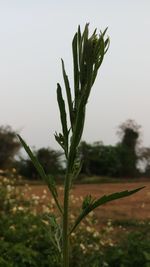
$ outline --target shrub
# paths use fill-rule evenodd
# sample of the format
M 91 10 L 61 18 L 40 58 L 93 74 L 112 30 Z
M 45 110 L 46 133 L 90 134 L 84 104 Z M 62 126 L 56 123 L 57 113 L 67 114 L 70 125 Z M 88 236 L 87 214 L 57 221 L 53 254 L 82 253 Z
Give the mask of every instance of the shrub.
M 56 245 L 59 241 L 60 234 L 54 222 L 60 219 L 53 216 L 54 206 L 51 202 L 47 205 L 43 203 L 43 195 L 40 200 L 39 197 L 35 195 L 31 196 L 30 201 L 26 199 L 25 195 L 26 191 L 30 190 L 29 186 L 21 187 L 15 186 L 16 180 L 11 174 L 9 178 L 4 176 L 0 176 L 0 231 L 0 267 L 57 267 L 61 267 L 61 258 L 60 253 Z M 150 262 L 150 257 L 149 253 L 150 249 L 150 222 L 122 221 L 112 223 L 110 220 L 107 225 L 98 232 L 94 226 L 96 222 L 95 213 L 91 213 L 80 225 L 76 231 L 71 234 L 70 267 L 82 267 L 86 266 L 91 267 L 132 267 L 137 266 L 148 267 Z M 127 233 L 127 231 L 121 231 L 124 233 L 117 240 L 112 238 L 114 230 L 114 226 L 120 230 L 120 226 L 128 228 L 135 228 L 136 232 Z M 82 200 L 71 195 L 71 201 L 75 202 Z M 75 214 L 70 214 L 70 221 L 72 224 L 75 219 Z M 38 212 L 39 204 L 42 208 L 40 214 Z

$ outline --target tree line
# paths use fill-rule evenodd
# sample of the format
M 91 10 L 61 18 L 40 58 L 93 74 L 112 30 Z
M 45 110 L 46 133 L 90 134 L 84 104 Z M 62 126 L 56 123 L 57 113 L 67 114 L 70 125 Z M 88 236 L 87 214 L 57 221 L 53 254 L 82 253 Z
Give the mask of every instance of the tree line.
M 135 121 L 131 120 L 127 120 L 126 122 L 120 125 L 118 129 L 119 141 L 116 145 L 104 145 L 103 142 L 98 141 L 91 144 L 84 141 L 80 143 L 78 154 L 78 160 L 83 161 L 81 172 L 81 174 L 88 176 L 94 175 L 116 177 L 136 177 L 140 175 L 150 176 L 150 148 L 145 148 L 141 146 L 140 135 L 141 137 L 141 128 Z M 16 168 L 18 173 L 22 175 L 31 179 L 37 179 L 38 175 L 30 159 L 28 158 L 23 158 L 19 153 L 21 146 L 19 141 L 14 130 L 9 126 L 0 126 L 0 169 Z M 63 153 L 48 147 L 48 148 L 35 149 L 34 153 L 44 168 L 46 173 L 54 175 L 60 175 L 64 173 L 65 169 L 65 164 L 63 161 Z M 143 168 L 143 172 L 139 167 L 140 162 Z

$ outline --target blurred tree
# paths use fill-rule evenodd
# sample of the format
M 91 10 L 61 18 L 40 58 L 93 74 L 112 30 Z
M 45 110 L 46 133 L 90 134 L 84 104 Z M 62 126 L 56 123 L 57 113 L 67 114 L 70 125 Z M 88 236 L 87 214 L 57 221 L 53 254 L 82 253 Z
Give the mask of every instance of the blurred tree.
M 141 161 L 142 166 L 144 167 L 143 170 L 143 175 L 149 177 L 150 177 L 150 149 L 149 147 L 145 147 L 143 148 L 142 148 L 139 154 L 139 157 Z
M 138 145 L 140 144 L 140 127 L 135 121 L 131 120 L 127 120 L 127 121 L 120 125 L 118 131 L 121 141 L 115 146 L 110 145 L 106 146 L 101 142 L 96 142 L 93 144 L 89 144 L 85 142 L 81 142 L 79 149 L 79 158 L 83 160 L 83 164 L 81 172 L 87 175 L 91 175 L 94 174 L 99 175 L 127 177 L 126 176 L 132 177 L 138 174 L 137 164 L 139 159 L 139 156 L 137 152 Z
M 80 143 L 79 152 L 80 157 L 83 161 L 83 164 L 81 172 L 87 175 L 91 175 L 93 174 L 98 175 L 117 176 L 120 171 L 120 163 L 116 148 L 116 147 L 109 145 L 110 146 L 106 146 L 101 142 L 96 142 L 93 144 L 87 144 L 85 141 Z
M 90 167 L 91 155 L 92 145 L 87 143 L 84 141 L 83 140 L 80 144 L 79 149 L 79 157 L 82 161 L 83 162 L 82 167 L 82 168 L 81 172 L 87 175 L 90 175 L 91 173 Z
M 119 155 L 121 165 L 121 169 L 120 174 L 122 176 L 131 176 L 131 177 L 136 175 L 138 170 L 137 169 L 138 156 L 137 155 L 137 145 L 139 144 L 140 130 L 141 126 L 140 126 L 133 120 L 127 120 L 127 121 L 119 126 L 119 132 L 118 132 L 121 137 L 121 141 L 117 146 L 117 148 Z
M 37 157 L 38 159 L 41 163 L 46 173 L 55 174 L 59 173 L 62 169 L 61 163 L 60 160 L 61 155 L 62 157 L 62 152 L 53 150 L 54 149 L 46 148 L 42 148 L 37 151 Z
M 53 175 L 61 173 L 63 169 L 62 167 L 61 160 L 62 153 L 60 151 L 56 151 L 49 148 L 41 148 L 38 150 L 33 152 L 38 159 L 47 174 L 51 174 Z M 18 164 L 20 174 L 27 177 L 31 179 L 35 179 L 39 178 L 38 174 L 31 160 L 29 159 L 21 159 L 19 163 Z
M 11 167 L 13 163 L 14 159 L 14 157 L 18 152 L 20 148 L 20 142 L 19 142 L 17 137 L 15 131 L 14 132 L 10 126 L 1 126 L 0 129 L 0 168 L 4 169 L 7 168 Z

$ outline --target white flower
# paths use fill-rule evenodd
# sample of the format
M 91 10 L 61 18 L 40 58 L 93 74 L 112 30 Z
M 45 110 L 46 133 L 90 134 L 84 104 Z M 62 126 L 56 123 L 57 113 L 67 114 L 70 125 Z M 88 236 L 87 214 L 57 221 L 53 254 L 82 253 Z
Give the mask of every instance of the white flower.
M 14 167 L 12 170 L 13 173 L 16 173 L 16 169 Z
M 42 220 L 42 221 L 45 225 L 49 225 L 49 222 L 45 220 Z
M 43 212 L 46 213 L 50 213 L 50 210 L 47 206 L 43 205 L 42 209 L 43 207 Z
M 83 251 L 87 249 L 86 248 L 83 243 L 80 243 L 80 246 Z
M 7 187 L 6 187 L 8 192 L 11 192 L 13 188 L 12 186 L 8 184 Z
M 12 209 L 12 212 L 15 213 L 16 213 L 17 209 L 17 207 L 15 205 Z
M 9 228 L 9 229 L 14 230 L 15 230 L 15 225 L 11 225 Z
M 99 232 L 97 231 L 96 230 L 93 234 L 94 239 L 95 238 L 100 236 Z
M 70 236 L 75 237 L 75 233 L 74 232 L 70 234 L 72 235 Z
M 18 209 L 19 211 L 23 211 L 25 209 L 21 206 L 19 206 Z
M 87 232 L 92 233 L 93 233 L 95 229 L 91 227 L 87 226 L 86 229 Z

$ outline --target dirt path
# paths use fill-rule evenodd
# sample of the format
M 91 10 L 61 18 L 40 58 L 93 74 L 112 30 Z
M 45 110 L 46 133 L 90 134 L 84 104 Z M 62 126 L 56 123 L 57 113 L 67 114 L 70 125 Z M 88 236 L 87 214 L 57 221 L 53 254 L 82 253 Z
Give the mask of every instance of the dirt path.
M 131 190 L 140 187 L 147 186 L 139 192 L 131 196 L 127 197 L 123 199 L 113 201 L 102 206 L 96 210 L 96 214 L 99 220 L 103 222 L 109 219 L 139 219 L 143 220 L 146 219 L 150 219 L 150 181 L 142 181 L 135 183 L 116 183 L 110 184 L 112 183 L 102 184 L 90 184 L 74 185 L 71 195 L 72 194 L 74 195 L 76 200 L 74 204 L 76 208 L 80 207 L 82 202 L 79 196 L 85 196 L 89 194 L 95 197 L 103 196 L 104 194 L 108 194 L 119 191 L 127 190 Z M 43 193 L 43 190 L 47 190 L 48 194 L 47 202 L 49 198 L 49 193 L 46 186 L 42 185 L 34 185 L 30 187 L 29 195 L 35 194 L 41 197 Z M 60 188 L 60 193 L 62 196 L 62 188 Z

